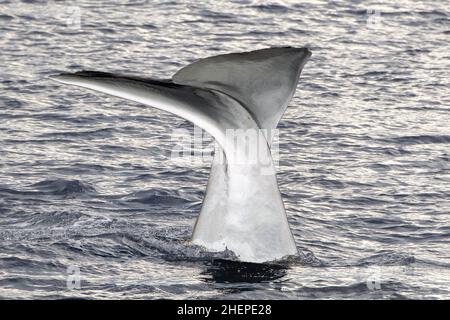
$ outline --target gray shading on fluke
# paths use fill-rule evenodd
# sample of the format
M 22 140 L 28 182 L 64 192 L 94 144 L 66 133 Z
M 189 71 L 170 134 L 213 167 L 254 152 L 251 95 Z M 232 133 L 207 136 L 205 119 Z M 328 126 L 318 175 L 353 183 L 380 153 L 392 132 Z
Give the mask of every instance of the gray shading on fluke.
M 270 154 L 271 138 L 270 130 L 276 127 L 295 92 L 301 71 L 311 54 L 307 48 L 282 47 L 265 49 L 248 52 L 227 54 L 201 59 L 181 69 L 172 77 L 172 81 L 163 81 L 99 72 L 87 71 L 51 76 L 53 80 L 94 90 L 134 101 L 178 115 L 207 131 L 215 138 L 217 145 L 206 192 L 201 211 L 194 228 L 192 242 L 211 251 L 231 250 L 240 261 L 259 263 L 273 261 L 298 254 L 288 223 L 276 176 L 272 158 Z M 249 161 L 248 144 L 229 143 L 228 132 L 252 130 L 261 132 L 263 144 L 258 138 L 258 163 Z

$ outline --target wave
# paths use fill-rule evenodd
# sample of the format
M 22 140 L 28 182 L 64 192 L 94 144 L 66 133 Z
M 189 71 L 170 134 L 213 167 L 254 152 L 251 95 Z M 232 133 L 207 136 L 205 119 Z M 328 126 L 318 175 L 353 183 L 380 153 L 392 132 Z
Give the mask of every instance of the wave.
M 117 129 L 111 128 L 100 128 L 102 129 L 83 131 L 73 131 L 55 132 L 47 133 L 37 136 L 40 137 L 85 137 L 104 138 L 111 137 L 116 130 Z
M 166 206 L 185 205 L 191 203 L 191 200 L 186 198 L 178 193 L 178 195 L 174 195 L 174 192 L 172 191 L 160 189 L 150 189 L 152 190 L 139 191 L 124 197 L 120 200 L 130 203 L 135 203 L 151 205 Z
M 71 196 L 85 194 L 92 194 L 96 193 L 96 189 L 89 184 L 78 180 L 55 179 L 53 180 L 46 180 L 33 184 L 32 187 L 38 190 L 47 194 L 59 196 Z
M 405 253 L 398 253 L 391 251 L 387 251 L 385 252 L 379 253 L 366 258 L 361 259 L 355 264 L 358 266 L 376 265 L 379 266 L 404 266 L 409 265 L 415 263 L 416 259 L 413 255 Z
M 279 4 L 278 4 L 272 3 L 274 4 L 266 4 L 254 5 L 250 7 L 256 9 L 259 11 L 269 13 L 285 13 L 292 9 L 289 8 L 289 7 Z
M 450 143 L 450 135 L 413 135 L 411 136 L 404 136 L 394 137 L 386 139 L 379 139 L 386 142 L 408 145 L 421 144 L 445 144 Z

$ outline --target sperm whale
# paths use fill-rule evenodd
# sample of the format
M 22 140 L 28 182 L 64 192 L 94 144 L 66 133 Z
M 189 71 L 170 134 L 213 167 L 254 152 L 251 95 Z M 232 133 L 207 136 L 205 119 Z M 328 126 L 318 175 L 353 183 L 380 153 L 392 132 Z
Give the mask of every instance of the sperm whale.
M 200 59 L 179 70 L 170 80 L 165 81 L 94 71 L 84 71 L 54 75 L 49 78 L 60 82 L 98 91 L 160 109 L 186 119 L 209 133 L 215 140 L 217 145 L 203 203 L 192 234 L 191 242 L 213 252 L 230 250 L 239 261 L 261 263 L 273 261 L 299 254 L 290 229 L 281 195 L 278 186 L 274 164 L 271 154 L 272 135 L 296 90 L 301 71 L 312 53 L 307 48 L 277 47 L 246 52 L 226 54 Z

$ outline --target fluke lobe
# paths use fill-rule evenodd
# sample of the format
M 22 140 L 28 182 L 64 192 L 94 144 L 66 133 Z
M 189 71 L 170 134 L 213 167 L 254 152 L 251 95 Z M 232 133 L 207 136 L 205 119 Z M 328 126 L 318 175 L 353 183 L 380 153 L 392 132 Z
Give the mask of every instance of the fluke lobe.
M 53 80 L 102 92 L 170 112 L 191 122 L 205 130 L 215 138 L 217 146 L 203 204 L 192 235 L 192 242 L 211 251 L 231 250 L 239 261 L 262 263 L 278 260 L 298 253 L 287 219 L 277 181 L 273 162 L 270 152 L 272 134 L 295 92 L 301 71 L 311 54 L 307 48 L 279 47 L 240 53 L 225 54 L 201 59 L 179 70 L 170 81 L 164 81 L 99 72 L 87 71 L 51 76 Z

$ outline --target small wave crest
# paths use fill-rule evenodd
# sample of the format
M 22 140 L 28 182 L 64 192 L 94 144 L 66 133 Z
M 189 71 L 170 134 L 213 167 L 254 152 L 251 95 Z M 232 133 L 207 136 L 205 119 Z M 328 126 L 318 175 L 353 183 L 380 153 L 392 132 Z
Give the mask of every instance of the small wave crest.
M 414 256 L 406 253 L 399 253 L 388 251 L 389 252 L 384 252 L 362 259 L 357 262 L 357 265 L 362 266 L 372 265 L 385 266 L 402 266 L 409 265 L 415 262 L 416 260 Z
M 32 185 L 32 187 L 51 195 L 62 196 L 68 197 L 82 194 L 88 194 L 97 193 L 94 187 L 84 182 L 77 180 L 55 179 L 53 180 L 45 180 Z
M 122 200 L 129 203 L 135 203 L 148 205 L 155 204 L 165 206 L 184 205 L 190 203 L 190 200 L 183 197 L 182 195 L 176 194 L 167 190 L 159 189 L 153 189 L 151 190 L 139 191 L 123 198 Z
M 413 136 L 405 136 L 395 137 L 387 139 L 382 139 L 383 141 L 388 142 L 399 144 L 413 145 L 414 144 L 445 144 L 450 143 L 450 135 L 415 135 Z

